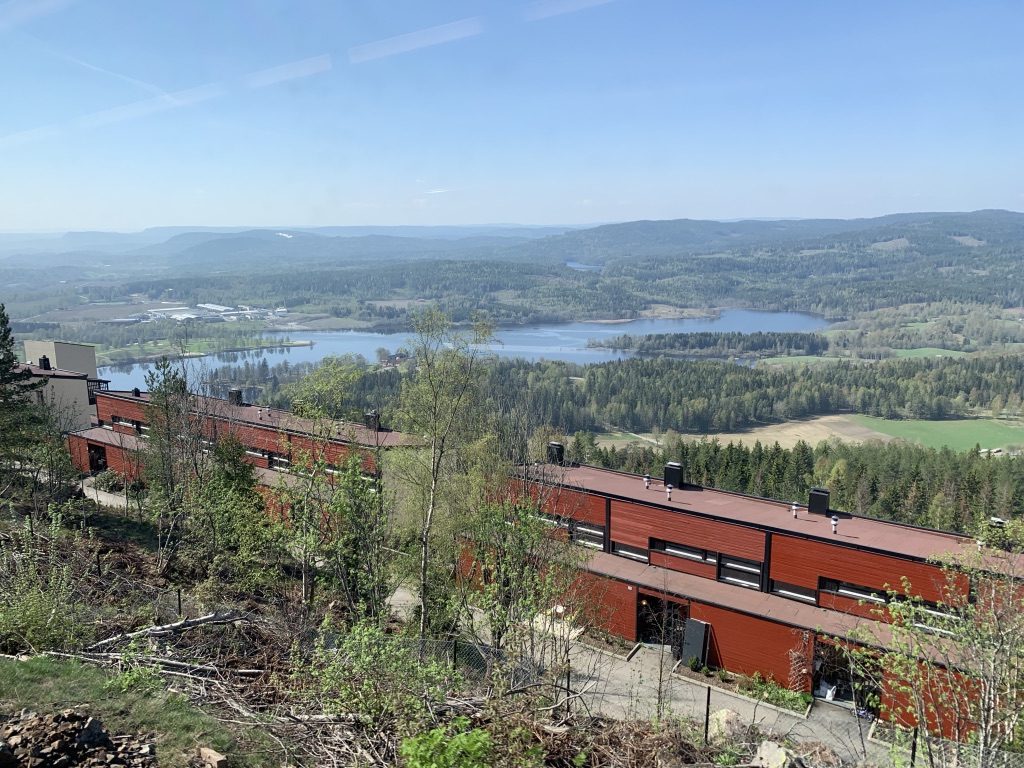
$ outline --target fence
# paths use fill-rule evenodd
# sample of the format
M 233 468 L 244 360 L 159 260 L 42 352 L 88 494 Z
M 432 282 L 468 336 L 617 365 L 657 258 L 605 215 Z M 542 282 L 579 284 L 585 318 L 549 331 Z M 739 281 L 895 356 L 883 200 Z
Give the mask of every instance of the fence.
M 488 680 L 495 669 L 499 667 L 512 687 L 520 687 L 537 681 L 543 676 L 545 670 L 527 659 L 510 659 L 506 653 L 487 644 L 462 638 L 455 637 L 444 639 L 425 639 L 422 646 L 418 638 L 409 638 L 406 644 L 410 653 L 418 655 L 422 647 L 424 656 L 439 662 L 450 664 L 469 681 L 479 683 Z
M 984 756 L 977 745 L 932 737 L 928 739 L 921 738 L 914 744 L 915 732 L 877 721 L 871 735 L 872 739 L 898 751 L 903 752 L 906 763 L 911 768 L 924 768 L 928 766 L 939 768 L 1024 768 L 1024 753 L 1009 752 L 989 749 Z

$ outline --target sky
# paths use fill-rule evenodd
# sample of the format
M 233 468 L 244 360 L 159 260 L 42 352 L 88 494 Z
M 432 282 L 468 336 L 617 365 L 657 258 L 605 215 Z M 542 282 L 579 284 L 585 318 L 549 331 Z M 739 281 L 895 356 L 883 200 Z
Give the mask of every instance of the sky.
M 387 224 L 574 224 L 669 218 L 863 217 L 895 212 L 1024 207 L 1024 2 L 842 2 L 615 0 L 0 0 L 0 231 L 131 230 L 164 225 L 285 226 Z

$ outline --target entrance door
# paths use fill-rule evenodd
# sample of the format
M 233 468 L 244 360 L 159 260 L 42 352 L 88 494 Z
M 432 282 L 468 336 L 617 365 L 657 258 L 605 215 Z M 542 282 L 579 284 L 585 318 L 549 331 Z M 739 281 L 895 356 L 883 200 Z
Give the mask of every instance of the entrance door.
M 674 647 L 682 645 L 682 634 L 688 614 L 688 606 L 683 604 L 660 598 L 641 595 L 638 610 L 638 630 L 640 642 L 669 645 Z
M 107 459 L 105 446 L 99 446 L 90 444 L 88 447 L 89 466 L 90 472 L 95 473 L 105 471 L 107 467 Z

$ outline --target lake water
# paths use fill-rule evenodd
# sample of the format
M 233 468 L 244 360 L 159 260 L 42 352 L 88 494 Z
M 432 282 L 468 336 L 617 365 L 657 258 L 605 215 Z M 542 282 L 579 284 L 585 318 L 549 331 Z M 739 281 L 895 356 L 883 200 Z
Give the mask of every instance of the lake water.
M 524 358 L 533 361 L 544 359 L 584 363 L 604 362 L 629 357 L 627 353 L 608 349 L 587 347 L 588 341 L 608 338 L 625 333 L 636 335 L 644 334 L 709 331 L 730 332 L 811 332 L 824 329 L 829 324 L 821 318 L 810 314 L 793 312 L 765 312 L 739 309 L 722 311 L 716 318 L 672 319 L 648 319 L 617 323 L 598 323 L 588 322 L 543 325 L 501 329 L 495 332 L 495 342 L 487 347 L 499 356 Z M 212 368 L 223 364 L 265 360 L 271 365 L 287 360 L 291 363 L 316 361 L 328 356 L 359 354 L 372 361 L 376 359 L 376 349 L 383 347 L 393 352 L 408 342 L 410 333 L 392 333 L 386 334 L 351 331 L 295 332 L 284 334 L 294 340 L 312 340 L 313 346 L 269 349 L 206 356 L 195 360 Z M 149 364 L 100 368 L 100 378 L 109 379 L 111 389 L 122 390 L 145 387 L 144 376 Z

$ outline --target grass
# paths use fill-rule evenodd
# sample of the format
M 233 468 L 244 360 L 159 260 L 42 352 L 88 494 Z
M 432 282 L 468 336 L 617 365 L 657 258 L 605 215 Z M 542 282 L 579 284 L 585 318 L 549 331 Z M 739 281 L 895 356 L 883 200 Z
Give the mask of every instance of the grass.
M 758 363 L 770 365 L 820 364 L 821 363 L 829 363 L 838 361 L 840 358 L 815 355 L 792 355 L 790 356 L 778 356 L 762 358 Z
M 933 347 L 920 347 L 922 348 L 899 349 L 893 349 L 894 356 L 900 358 L 935 357 L 939 356 L 952 357 L 962 357 L 967 355 L 966 352 L 958 350 L 951 350 Z
M 198 746 L 207 746 L 229 756 L 232 766 L 280 766 L 283 760 L 271 741 L 255 727 L 235 733 L 214 717 L 191 704 L 183 696 L 166 691 L 152 692 L 142 690 L 123 693 L 105 688 L 110 677 L 104 670 L 71 660 L 37 657 L 26 661 L 0 659 L 0 712 L 12 713 L 25 708 L 41 713 L 55 712 L 67 708 L 80 707 L 97 717 L 112 734 L 153 734 L 160 765 L 185 767 Z
M 934 421 L 920 420 L 888 420 L 872 416 L 856 415 L 849 417 L 861 425 L 881 433 L 933 448 L 947 447 L 959 451 L 972 450 L 977 444 L 984 448 L 1003 448 L 1008 446 L 1024 444 L 1024 428 L 989 418 Z

